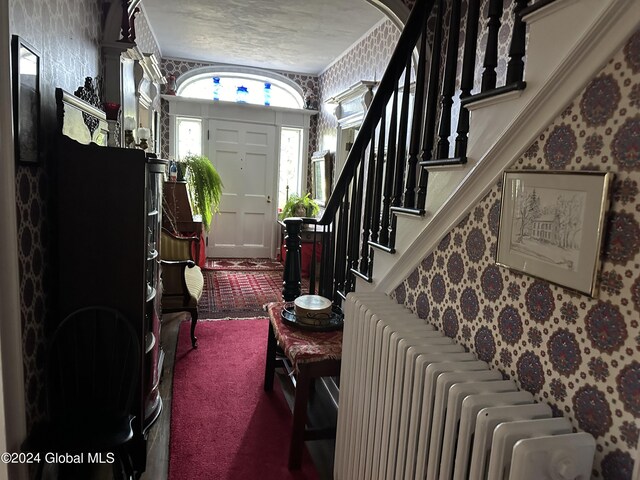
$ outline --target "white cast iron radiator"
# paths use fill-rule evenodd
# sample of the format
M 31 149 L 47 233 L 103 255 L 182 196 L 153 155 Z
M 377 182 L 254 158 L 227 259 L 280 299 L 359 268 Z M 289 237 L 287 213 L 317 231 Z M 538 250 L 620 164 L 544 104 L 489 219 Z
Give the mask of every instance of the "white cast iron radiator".
M 350 293 L 344 304 L 345 317 L 334 472 L 334 480 L 398 480 L 403 479 L 454 480 L 537 480 L 556 479 L 589 480 L 595 449 L 594 437 L 585 433 L 572 433 L 572 427 L 565 418 L 553 418 L 549 405 L 536 403 L 530 393 L 517 390 L 516 384 L 485 363 L 384 294 L 374 293 Z

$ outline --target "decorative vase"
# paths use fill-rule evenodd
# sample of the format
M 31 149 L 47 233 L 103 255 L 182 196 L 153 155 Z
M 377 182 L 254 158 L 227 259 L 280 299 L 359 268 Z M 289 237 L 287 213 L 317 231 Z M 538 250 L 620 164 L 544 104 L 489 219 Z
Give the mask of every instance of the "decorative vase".
M 176 95 L 176 77 L 173 75 L 168 75 L 166 79 L 167 81 L 165 88 L 165 93 L 168 95 Z
M 103 102 L 103 109 L 106 115 L 107 120 L 117 121 L 119 117 L 120 108 L 120 104 L 112 102 Z

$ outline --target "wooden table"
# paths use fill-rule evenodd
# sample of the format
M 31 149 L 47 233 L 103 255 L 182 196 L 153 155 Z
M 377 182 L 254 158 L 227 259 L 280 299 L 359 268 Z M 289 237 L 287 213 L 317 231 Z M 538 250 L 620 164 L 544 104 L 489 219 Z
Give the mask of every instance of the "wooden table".
M 335 438 L 335 428 L 315 429 L 307 428 L 307 406 L 311 389 L 315 378 L 329 376 L 338 376 L 340 372 L 342 345 L 342 330 L 323 332 L 305 330 L 285 324 L 281 317 L 281 313 L 284 303 L 269 303 L 268 310 L 270 318 L 266 359 L 264 389 L 268 391 L 272 390 L 275 369 L 279 360 L 292 370 L 295 377 L 295 395 L 292 431 L 290 443 L 288 466 L 290 470 L 300 469 L 303 449 L 305 440 L 316 440 L 330 438 Z

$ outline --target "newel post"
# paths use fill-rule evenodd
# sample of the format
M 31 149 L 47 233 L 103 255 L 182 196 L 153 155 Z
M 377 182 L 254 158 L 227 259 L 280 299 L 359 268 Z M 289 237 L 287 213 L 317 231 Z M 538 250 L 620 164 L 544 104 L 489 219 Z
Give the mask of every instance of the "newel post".
M 292 301 L 301 294 L 301 242 L 300 233 L 302 226 L 302 219 L 297 217 L 291 217 L 284 220 L 286 232 L 285 241 L 286 253 L 286 257 L 283 276 L 283 291 L 282 289 L 283 299 L 288 302 Z

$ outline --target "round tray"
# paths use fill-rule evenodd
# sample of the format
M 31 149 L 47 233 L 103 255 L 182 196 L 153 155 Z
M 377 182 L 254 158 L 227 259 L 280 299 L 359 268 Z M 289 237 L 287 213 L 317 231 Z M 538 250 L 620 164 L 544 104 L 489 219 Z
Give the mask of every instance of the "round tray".
M 314 324 L 312 319 L 305 319 L 305 322 L 300 322 L 295 313 L 293 302 L 288 302 L 284 304 L 281 314 L 281 317 L 284 323 L 291 326 L 305 330 L 314 331 L 330 331 L 342 329 L 344 316 L 341 308 L 334 305 L 332 308 L 332 313 L 327 317 L 322 319 L 318 319 L 318 323 Z

